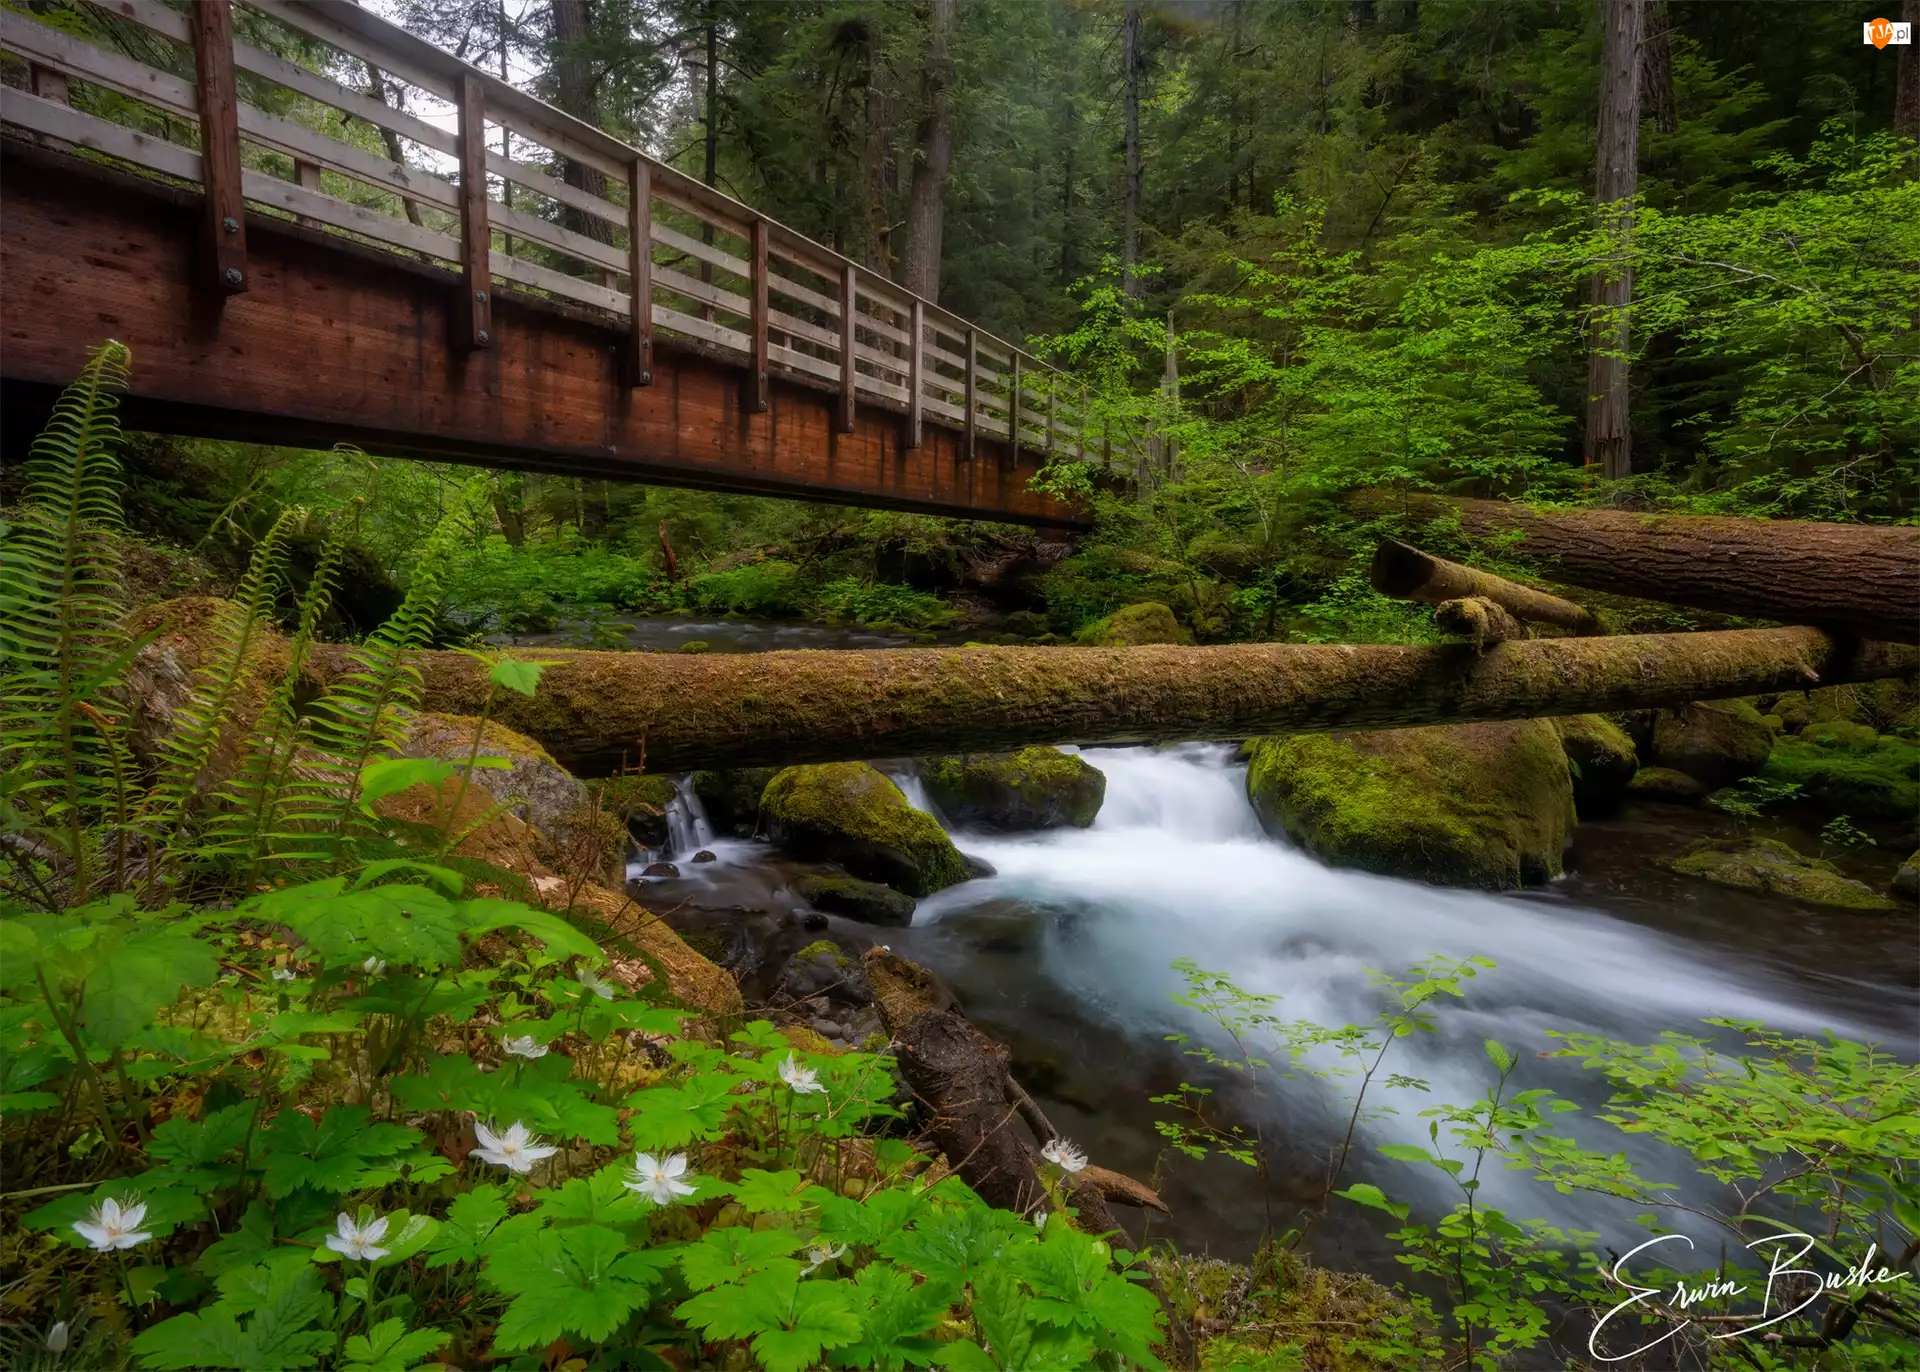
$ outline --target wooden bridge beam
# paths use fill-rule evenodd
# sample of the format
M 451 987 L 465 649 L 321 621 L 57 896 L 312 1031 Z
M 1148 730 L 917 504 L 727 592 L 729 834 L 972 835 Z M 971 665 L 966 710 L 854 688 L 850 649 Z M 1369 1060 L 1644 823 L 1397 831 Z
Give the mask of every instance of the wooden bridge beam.
M 743 407 L 742 361 L 669 336 L 655 341 L 651 387 L 629 389 L 621 357 L 632 341 L 627 319 L 507 290 L 492 289 L 490 347 L 465 354 L 452 346 L 461 276 L 258 213 L 247 219 L 248 290 L 213 310 L 198 285 L 204 222 L 201 194 L 0 139 L 7 206 L 0 220 L 0 282 L 7 300 L 0 362 L 7 444 L 42 419 L 53 395 L 80 370 L 88 346 L 113 336 L 131 347 L 134 367 L 125 413 L 130 427 L 310 447 L 348 439 L 372 452 L 1072 528 L 1087 526 L 1086 513 L 1027 489 L 1033 460 L 964 462 L 958 429 L 929 421 L 919 450 L 904 449 L 900 408 L 864 397 L 849 432 L 839 432 L 839 384 L 772 374 L 766 415 Z M 1005 451 L 1002 440 L 981 436 L 990 450 Z

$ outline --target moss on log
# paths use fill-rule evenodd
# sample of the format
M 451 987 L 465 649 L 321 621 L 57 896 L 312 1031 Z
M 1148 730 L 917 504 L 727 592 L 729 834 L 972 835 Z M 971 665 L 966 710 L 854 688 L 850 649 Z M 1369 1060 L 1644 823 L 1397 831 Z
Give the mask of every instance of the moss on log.
M 501 722 L 540 741 L 561 763 L 582 776 L 640 767 L 655 772 L 1014 749 L 1036 743 L 1136 743 L 1394 727 L 1635 709 L 1912 674 L 1920 653 L 1896 645 L 1843 643 L 1809 627 L 1516 641 L 1477 652 L 1467 644 L 1434 646 L 1277 644 L 1112 648 L 972 646 L 957 648 L 696 655 L 542 651 L 553 660 L 534 699 L 507 693 L 493 708 Z M 422 706 L 447 713 L 478 714 L 489 693 L 486 664 L 456 652 L 421 652 L 411 658 L 422 674 Z M 330 647 L 314 655 L 319 674 L 344 670 L 345 651 Z
M 1920 644 L 1920 527 L 1838 524 L 1716 516 L 1687 516 L 1598 509 L 1541 510 L 1507 502 L 1369 491 L 1355 497 L 1356 508 L 1371 515 L 1405 514 L 1417 523 L 1442 522 L 1474 539 L 1497 544 L 1503 557 L 1536 562 L 1558 582 L 1628 596 L 1791 624 L 1813 624 L 1871 639 Z

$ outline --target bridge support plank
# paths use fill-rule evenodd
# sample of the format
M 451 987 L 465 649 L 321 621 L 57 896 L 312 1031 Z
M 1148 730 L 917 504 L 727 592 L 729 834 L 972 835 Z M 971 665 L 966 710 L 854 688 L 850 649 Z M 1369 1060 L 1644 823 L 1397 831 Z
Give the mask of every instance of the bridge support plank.
M 909 451 L 916 451 L 922 446 L 923 436 L 924 349 L 924 322 L 922 302 L 916 297 L 912 302 L 909 316 L 910 324 L 907 427 L 904 447 Z
M 747 380 L 748 412 L 765 414 L 770 408 L 768 359 L 769 337 L 768 239 L 768 226 L 764 219 L 755 219 L 751 231 L 751 353 Z
M 843 264 L 841 271 L 840 328 L 840 398 L 836 424 L 839 433 L 853 433 L 855 426 L 857 372 L 856 361 L 857 274 L 851 262 Z
M 460 168 L 459 202 L 460 206 L 463 287 L 460 308 L 455 311 L 455 347 L 461 350 L 487 349 L 492 343 L 491 231 L 486 190 L 483 87 L 476 76 L 463 76 L 458 88 L 458 137 Z
M 653 322 L 652 309 L 652 199 L 651 166 L 645 158 L 635 158 L 629 172 L 630 200 L 628 216 L 631 331 L 625 354 L 625 381 L 630 388 L 649 386 L 652 382 Z
M 650 388 L 625 387 L 619 357 L 631 334 L 627 317 L 502 288 L 492 299 L 493 346 L 471 356 L 454 347 L 463 281 L 460 273 L 263 213 L 248 221 L 251 288 L 213 313 L 196 305 L 204 206 L 196 191 L 0 138 L 0 182 L 7 190 L 0 226 L 0 276 L 9 308 L 0 360 L 0 424 L 10 451 L 20 451 L 99 340 L 114 336 L 132 349 L 132 378 L 124 409 L 128 427 L 240 441 L 322 447 L 348 440 L 374 453 L 1065 528 L 1086 527 L 1086 512 L 1031 490 L 1032 455 L 1011 462 L 999 436 L 983 434 L 984 462 L 962 461 L 956 424 L 929 423 L 923 449 L 906 456 L 899 441 L 904 404 L 862 391 L 852 433 L 837 434 L 839 381 L 773 371 L 769 391 L 773 423 L 740 424 L 743 358 L 658 327 Z M 311 213 L 320 200 L 288 184 L 290 211 Z M 182 147 L 179 174 L 192 176 L 198 158 Z M 436 235 L 444 259 L 457 259 L 459 243 Z M 70 113 L 17 91 L 0 95 Z
M 196 66 L 196 88 L 200 118 L 202 179 L 205 189 L 207 275 L 212 288 L 222 294 L 236 294 L 247 289 L 246 229 L 239 138 L 239 105 L 234 62 L 232 16 L 230 0 L 206 0 L 190 7 L 191 36 Z
M 967 460 L 974 461 L 977 455 L 977 377 L 978 369 L 977 332 L 971 327 L 966 330 L 965 349 L 964 390 L 965 394 L 964 449 Z

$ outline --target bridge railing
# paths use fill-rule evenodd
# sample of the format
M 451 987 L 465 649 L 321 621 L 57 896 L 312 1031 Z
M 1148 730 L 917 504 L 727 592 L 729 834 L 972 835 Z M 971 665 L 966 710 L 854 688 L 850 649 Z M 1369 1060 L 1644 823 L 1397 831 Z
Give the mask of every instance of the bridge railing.
M 626 335 L 622 371 L 628 386 L 648 385 L 657 332 L 745 365 L 747 409 L 766 410 L 772 373 L 838 391 L 840 428 L 851 431 L 856 403 L 903 413 L 905 446 L 918 447 L 927 421 L 960 433 L 968 457 L 982 435 L 1023 449 L 1086 458 L 1113 445 L 1089 430 L 1084 391 L 1066 375 L 819 243 L 352 4 L 306 0 L 197 0 L 182 10 L 156 0 L 96 0 L 87 23 L 63 28 L 13 10 L 0 10 L 0 47 L 26 63 L 24 87 L 0 86 L 0 122 L 42 141 L 204 187 L 211 287 L 234 294 L 246 290 L 245 209 L 279 216 L 459 272 L 455 343 L 474 350 L 494 346 L 494 282 L 599 312 Z

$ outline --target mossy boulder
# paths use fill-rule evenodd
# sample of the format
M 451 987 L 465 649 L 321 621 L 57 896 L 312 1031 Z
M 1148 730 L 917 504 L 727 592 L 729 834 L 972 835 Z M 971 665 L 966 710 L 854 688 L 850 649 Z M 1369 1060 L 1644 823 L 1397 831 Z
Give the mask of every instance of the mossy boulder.
M 1815 720 L 1805 692 L 1790 692 L 1781 694 L 1772 704 L 1769 713 L 1780 720 L 1779 733 L 1796 734 Z
M 1664 864 L 1676 873 L 1698 877 L 1733 888 L 1781 895 L 1815 904 L 1861 910 L 1895 909 L 1894 903 L 1863 883 L 1842 876 L 1831 862 L 1805 856 L 1778 839 L 1754 838 L 1704 841 L 1685 854 Z
M 677 787 L 671 777 L 655 774 L 623 774 L 586 783 L 596 793 L 601 810 L 618 818 L 639 842 L 654 850 L 668 845 L 670 834 L 666 809 L 677 796 Z
M 493 720 L 482 725 L 480 718 L 423 712 L 412 717 L 400 751 L 403 756 L 438 758 L 462 767 L 474 752 L 478 732 L 478 757 L 497 761 L 495 765 L 476 768 L 471 781 L 503 801 L 515 802 L 511 812 L 555 845 L 566 845 L 587 820 L 588 787 L 559 765 L 539 743 Z
M 914 896 L 924 896 L 969 878 L 967 864 L 934 818 L 912 807 L 892 780 L 865 763 L 848 762 L 785 768 L 769 780 L 761 799 L 762 822 L 769 837 L 799 858 L 835 862 L 857 877 L 884 883 Z
M 871 1004 L 875 996 L 859 959 L 832 941 L 823 939 L 801 948 L 792 955 L 779 977 L 779 990 L 796 1001 L 822 997 L 834 1001 L 857 1005 Z
M 1636 772 L 1627 787 L 1627 796 L 1635 800 L 1688 805 L 1698 804 L 1707 794 L 1707 788 L 1697 779 L 1683 772 L 1667 767 L 1643 767 Z
M 1589 714 L 1551 719 L 1571 767 L 1576 808 L 1582 818 L 1606 814 L 1618 808 L 1639 766 L 1634 741 L 1624 730 L 1602 715 Z
M 766 785 L 780 769 L 768 767 L 696 771 L 692 777 L 693 786 L 716 833 L 727 833 L 748 838 L 757 831 L 762 794 Z
M 1920 901 L 1920 851 L 1915 851 L 1897 870 L 1892 882 L 1892 888 L 1896 894 L 1910 901 Z
M 1105 775 L 1081 758 L 1046 746 L 1032 746 L 1013 753 L 970 754 L 920 760 L 920 775 L 929 797 L 952 824 L 1004 832 L 1091 826 L 1105 797 Z
M 1825 813 L 1849 815 L 1853 820 L 1898 823 L 1911 830 L 1920 824 L 1920 744 L 1901 736 L 1876 734 L 1870 727 L 1839 720 L 1811 723 L 1799 736 L 1780 739 L 1768 760 L 1764 774 L 1767 779 L 1799 785 L 1805 798 Z
M 1657 712 L 1651 739 L 1652 760 L 1661 766 L 1682 771 L 1712 790 L 1756 774 L 1765 766 L 1774 736 L 1754 706 L 1743 701 L 1702 702 Z
M 816 909 L 871 924 L 898 927 L 910 926 L 916 903 L 913 898 L 888 886 L 845 875 L 823 874 L 804 877 L 795 883 L 798 893 Z
M 1172 610 L 1164 604 L 1156 602 L 1142 602 L 1126 606 L 1083 628 L 1076 635 L 1076 642 L 1088 646 L 1135 646 L 1151 644 L 1177 644 L 1185 642 L 1186 638 Z
M 1499 889 L 1543 882 L 1561 872 L 1562 855 L 1575 821 L 1571 775 L 1558 733 L 1546 719 L 1351 733 L 1279 736 L 1254 741 L 1248 776 L 1249 795 L 1265 828 L 1284 834 L 1333 865 L 1445 884 Z

